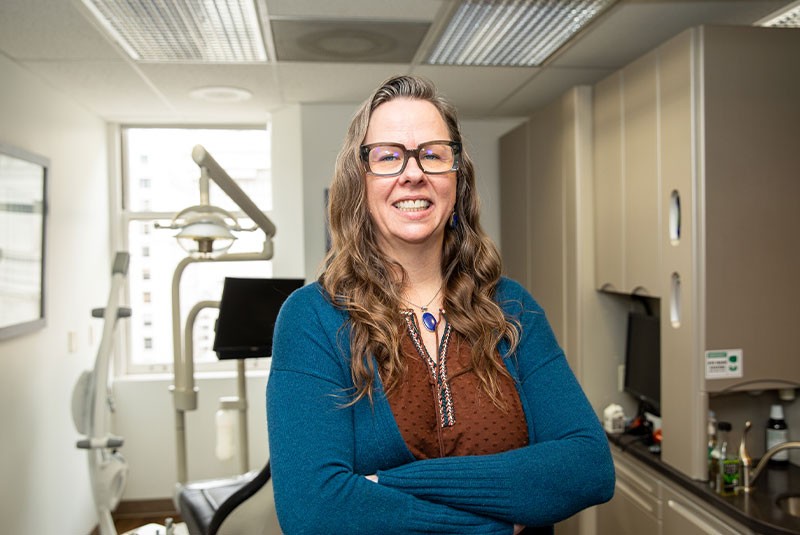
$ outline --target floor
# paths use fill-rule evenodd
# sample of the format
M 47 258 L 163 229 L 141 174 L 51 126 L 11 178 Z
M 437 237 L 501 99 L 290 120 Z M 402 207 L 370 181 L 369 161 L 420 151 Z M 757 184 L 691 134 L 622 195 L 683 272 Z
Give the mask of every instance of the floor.
M 120 525 L 117 526 L 118 533 L 121 535 L 166 535 L 166 530 L 163 524 L 153 522 L 143 525 L 139 523 L 135 526 L 128 528 L 128 531 L 124 531 Z M 178 523 L 173 526 L 173 529 L 170 535 L 189 535 L 188 531 L 184 523 Z
M 164 526 L 166 520 L 166 516 L 146 513 L 138 514 L 127 513 L 122 515 L 115 515 L 114 521 L 116 530 L 119 535 L 166 535 Z M 180 516 L 176 514 L 172 515 L 174 523 L 173 535 L 188 535 L 188 531 L 185 524 L 181 522 Z M 89 535 L 100 535 L 99 529 L 96 527 Z

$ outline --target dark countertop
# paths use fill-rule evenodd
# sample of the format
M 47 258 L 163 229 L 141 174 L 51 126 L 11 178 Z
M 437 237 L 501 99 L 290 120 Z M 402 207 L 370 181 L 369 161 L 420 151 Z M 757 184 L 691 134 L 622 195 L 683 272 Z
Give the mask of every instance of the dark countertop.
M 759 534 L 772 535 L 800 535 L 800 518 L 789 515 L 777 506 L 776 501 L 779 496 L 788 493 L 800 494 L 800 467 L 791 464 L 781 467 L 767 466 L 754 483 L 755 490 L 750 493 L 741 492 L 735 496 L 720 496 L 711 489 L 707 482 L 693 480 L 662 461 L 659 455 L 653 453 L 634 436 L 608 434 L 610 442 L 618 446 L 623 452 L 640 461 L 664 476 L 671 482 L 695 495 L 722 513 Z

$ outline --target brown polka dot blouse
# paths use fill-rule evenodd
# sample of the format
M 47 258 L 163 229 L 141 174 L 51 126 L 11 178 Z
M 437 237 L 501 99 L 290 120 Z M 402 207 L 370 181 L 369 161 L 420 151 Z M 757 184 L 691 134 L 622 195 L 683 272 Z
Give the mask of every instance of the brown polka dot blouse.
M 452 330 L 449 323 L 445 323 L 439 346 L 438 362 L 430 357 L 422 342 L 413 312 L 409 310 L 404 315 L 406 330 L 401 349 L 403 357 L 407 360 L 408 372 L 401 382 L 387 395 L 390 406 L 401 433 L 410 451 L 418 459 L 498 453 L 522 447 L 528 444 L 527 426 L 517 390 L 511 377 L 497 376 L 504 406 L 499 408 L 483 390 L 471 364 L 470 347 L 463 338 Z

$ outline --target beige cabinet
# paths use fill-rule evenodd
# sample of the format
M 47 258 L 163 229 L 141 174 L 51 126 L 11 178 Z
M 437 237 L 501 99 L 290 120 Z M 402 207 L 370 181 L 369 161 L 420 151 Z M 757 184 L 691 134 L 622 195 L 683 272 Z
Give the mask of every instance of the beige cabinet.
M 617 448 L 612 446 L 616 475 L 615 494 L 611 501 L 596 508 L 596 533 L 602 535 L 608 534 L 621 535 L 751 535 L 752 531 L 704 502 L 698 497 Z
M 611 501 L 596 508 L 596 530 L 597 534 L 638 535 L 644 534 L 653 535 L 661 534 L 661 502 L 659 496 L 660 480 L 655 473 L 634 461 L 626 460 L 624 456 L 614 453 L 614 460 L 616 472 L 615 494 Z
M 797 151 L 789 147 L 800 147 L 800 100 L 800 70 L 784 68 L 796 60 L 800 44 L 799 32 L 753 27 L 702 27 L 685 32 L 658 48 L 661 200 L 664 215 L 659 278 L 665 291 L 661 303 L 662 376 L 663 460 L 697 480 L 705 477 L 705 417 L 710 393 L 772 389 L 800 383 L 799 352 L 800 340 L 795 303 L 800 299 L 800 247 L 800 183 L 797 179 Z
M 729 518 L 716 512 L 711 508 L 698 501 L 697 497 L 690 494 L 671 485 L 664 484 L 661 489 L 662 499 L 662 535 L 749 535 L 753 532 Z
M 596 84 L 593 89 L 593 141 L 595 196 L 595 233 L 596 237 L 595 282 L 598 289 L 623 292 L 625 288 L 624 215 L 624 206 L 622 110 L 622 73 L 618 72 Z
M 657 55 L 653 51 L 597 84 L 594 89 L 594 128 L 595 204 L 597 245 L 596 254 L 596 284 L 598 289 L 659 297 L 661 295 L 659 267 L 661 227 L 660 196 L 657 155 L 658 143 L 657 98 Z
M 664 443 L 663 460 L 696 480 L 705 478 L 705 420 L 709 394 L 743 390 L 762 390 L 800 383 L 800 335 L 795 304 L 800 300 L 800 247 L 800 185 L 796 147 L 800 145 L 800 70 L 785 67 L 796 62 L 800 32 L 769 28 L 724 26 L 691 28 L 594 86 L 593 104 L 596 288 L 610 291 L 661 297 L 661 384 Z

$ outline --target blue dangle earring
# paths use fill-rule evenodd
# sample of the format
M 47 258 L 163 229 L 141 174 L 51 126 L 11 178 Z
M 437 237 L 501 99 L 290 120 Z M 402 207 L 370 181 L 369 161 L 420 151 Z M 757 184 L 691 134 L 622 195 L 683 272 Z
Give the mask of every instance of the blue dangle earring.
M 450 219 L 450 221 L 449 225 L 451 229 L 456 229 L 458 225 L 459 219 L 455 209 L 454 209 Z

